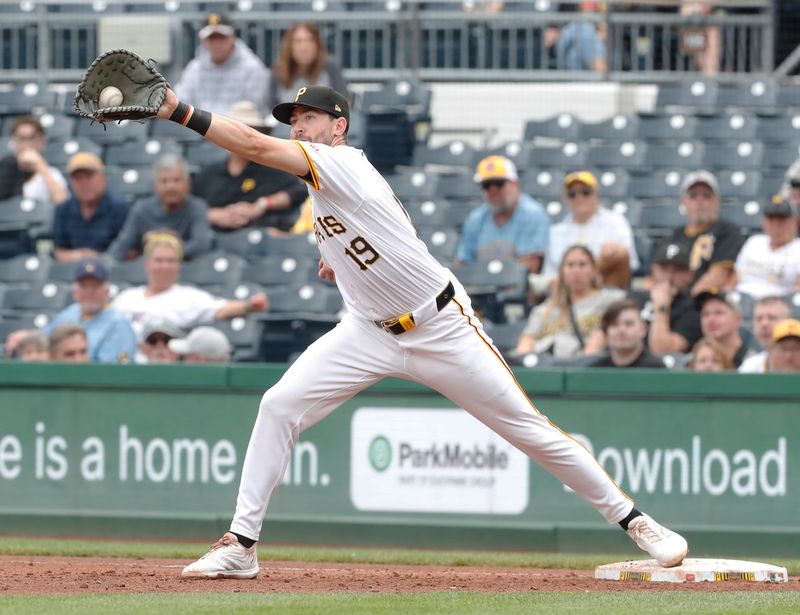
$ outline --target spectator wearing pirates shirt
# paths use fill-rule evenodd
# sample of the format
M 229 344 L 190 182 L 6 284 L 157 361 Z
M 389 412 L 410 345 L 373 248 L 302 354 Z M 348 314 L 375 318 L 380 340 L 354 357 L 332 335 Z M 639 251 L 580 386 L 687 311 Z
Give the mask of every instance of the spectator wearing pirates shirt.
M 700 315 L 689 293 L 694 274 L 689 267 L 690 252 L 684 245 L 666 242 L 659 246 L 651 267 L 652 286 L 650 290 L 650 297 L 644 308 L 644 312 L 651 320 L 648 338 L 648 347 L 653 354 L 687 353 L 702 335 L 700 324 Z
M 282 171 L 254 163 L 231 152 L 226 160 L 203 167 L 194 179 L 192 192 L 208 202 L 208 220 L 214 231 L 224 232 L 246 227 L 272 227 L 288 231 L 298 216 L 300 207 L 309 194 L 305 184 L 296 177 Z M 232 106 L 227 115 L 248 125 L 262 133 L 269 134 L 270 128 L 254 104 L 248 101 L 240 101 Z
M 737 290 L 758 299 L 769 296 L 780 296 L 789 294 L 800 290 L 800 240 L 797 236 L 798 212 L 796 204 L 777 195 L 762 207 L 762 228 L 765 233 L 753 235 L 744 244 L 736 260 L 736 271 L 738 279 Z
M 730 222 L 720 219 L 720 196 L 719 185 L 715 176 L 707 170 L 698 170 L 687 175 L 682 184 L 681 203 L 686 210 L 687 220 L 686 225 L 675 229 L 669 238 L 669 242 L 684 244 L 689 250 L 689 264 L 694 277 L 690 293 L 695 296 L 701 292 L 714 289 L 731 290 L 736 284 L 734 264 L 744 239 L 738 227 Z

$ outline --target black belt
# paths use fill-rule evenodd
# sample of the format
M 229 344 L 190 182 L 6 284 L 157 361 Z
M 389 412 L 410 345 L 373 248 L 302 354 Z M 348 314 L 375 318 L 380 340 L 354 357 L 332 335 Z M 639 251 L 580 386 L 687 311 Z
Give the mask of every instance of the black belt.
M 383 321 L 375 321 L 376 325 L 398 336 L 406 331 L 417 327 L 412 313 L 409 312 L 398 317 Z M 435 298 L 436 304 L 437 312 L 442 310 L 454 297 L 455 290 L 452 282 L 449 282 L 442 292 Z

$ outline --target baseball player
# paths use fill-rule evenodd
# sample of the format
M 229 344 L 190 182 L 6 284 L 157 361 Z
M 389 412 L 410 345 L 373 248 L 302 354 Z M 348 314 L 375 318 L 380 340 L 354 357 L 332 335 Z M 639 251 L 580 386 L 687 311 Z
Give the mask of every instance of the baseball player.
M 245 457 L 236 508 L 231 527 L 206 555 L 182 570 L 185 577 L 255 578 L 259 570 L 256 545 L 270 497 L 281 481 L 290 458 L 290 450 L 302 432 L 320 421 L 344 402 L 387 375 L 412 380 L 435 389 L 513 444 L 587 501 L 611 523 L 619 523 L 641 548 L 666 567 L 680 564 L 688 551 L 686 540 L 642 514 L 583 446 L 555 426 L 530 402 L 472 310 L 470 300 L 458 280 L 429 254 L 399 200 L 362 151 L 348 145 L 349 109 L 346 97 L 326 86 L 300 87 L 294 101 L 277 105 L 272 112 L 278 121 L 291 125 L 291 140 L 272 138 L 227 117 L 208 113 L 180 102 L 170 89 L 157 115 L 192 128 L 217 145 L 253 161 L 294 174 L 307 182 L 313 207 L 314 229 L 320 251 L 319 276 L 336 282 L 347 306 L 347 313 L 335 328 L 310 346 L 263 397 Z

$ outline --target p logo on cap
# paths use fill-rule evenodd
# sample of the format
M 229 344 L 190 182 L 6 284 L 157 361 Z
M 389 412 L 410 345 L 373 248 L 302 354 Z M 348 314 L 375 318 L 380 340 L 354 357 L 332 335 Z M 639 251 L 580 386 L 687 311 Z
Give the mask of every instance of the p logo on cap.
M 666 257 L 671 260 L 672 259 L 679 254 L 680 250 L 679 246 L 675 244 L 669 244 L 666 249 Z
M 307 90 L 307 87 L 301 87 L 298 91 L 295 98 L 294 103 L 298 102 L 301 96 L 305 94 Z

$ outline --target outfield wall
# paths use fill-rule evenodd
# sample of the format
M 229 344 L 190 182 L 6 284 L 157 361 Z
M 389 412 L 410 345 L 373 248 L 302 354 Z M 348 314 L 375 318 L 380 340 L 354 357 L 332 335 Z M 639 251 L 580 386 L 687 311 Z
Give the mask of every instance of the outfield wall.
M 209 366 L 94 366 L 0 363 L 0 533 L 157 537 L 164 535 L 209 539 L 226 528 L 234 507 L 241 464 L 262 391 L 281 376 L 284 366 L 263 365 Z M 450 402 L 422 386 L 391 378 L 367 390 L 303 435 L 268 513 L 263 537 L 266 541 L 486 548 L 533 548 L 567 551 L 630 550 L 627 539 L 566 488 Z M 695 554 L 796 556 L 800 549 L 800 381 L 792 375 L 697 374 L 639 370 L 545 371 L 520 370 L 517 378 L 545 415 L 586 444 L 639 507 L 689 536 Z

